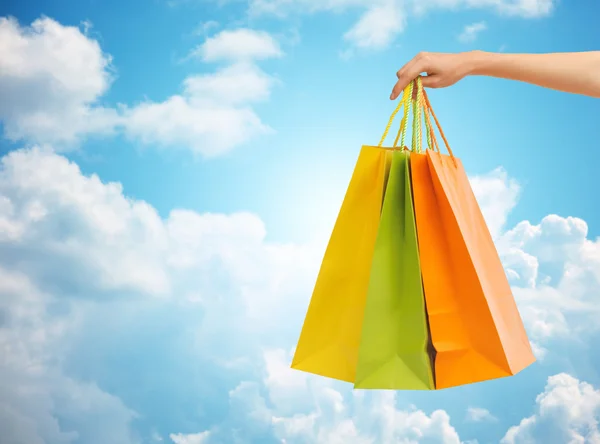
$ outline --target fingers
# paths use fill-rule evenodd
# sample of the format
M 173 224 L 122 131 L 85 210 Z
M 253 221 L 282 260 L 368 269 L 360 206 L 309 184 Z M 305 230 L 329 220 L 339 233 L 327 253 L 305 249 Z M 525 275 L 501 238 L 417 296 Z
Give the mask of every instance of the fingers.
M 392 100 L 396 99 L 399 95 L 410 82 L 423 72 L 428 71 L 430 59 L 428 53 L 420 53 L 397 72 L 398 80 L 395 85 L 390 96 L 391 101 Z
M 439 83 L 439 76 L 433 75 L 429 75 L 425 76 L 421 76 L 423 77 L 421 78 L 423 87 L 435 88 L 440 86 Z

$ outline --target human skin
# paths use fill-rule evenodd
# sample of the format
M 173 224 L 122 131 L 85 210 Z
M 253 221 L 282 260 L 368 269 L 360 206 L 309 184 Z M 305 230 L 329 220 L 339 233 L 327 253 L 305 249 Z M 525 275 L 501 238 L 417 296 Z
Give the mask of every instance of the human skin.
M 516 80 L 560 91 L 600 98 L 600 51 L 538 54 L 510 54 L 479 51 L 458 53 L 436 53 L 424 52 L 420 53 L 400 69 L 397 73 L 398 80 L 393 89 L 390 99 L 394 100 L 412 80 L 423 73 L 428 75 L 422 77 L 423 87 L 440 88 L 450 86 L 467 76 L 477 75 Z

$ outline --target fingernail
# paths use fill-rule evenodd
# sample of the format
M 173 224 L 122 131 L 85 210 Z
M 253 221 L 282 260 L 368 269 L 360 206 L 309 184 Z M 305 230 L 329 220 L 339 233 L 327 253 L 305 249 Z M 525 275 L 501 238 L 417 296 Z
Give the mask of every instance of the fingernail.
M 394 93 L 391 93 L 390 98 L 390 100 L 394 100 L 395 96 L 394 98 Z

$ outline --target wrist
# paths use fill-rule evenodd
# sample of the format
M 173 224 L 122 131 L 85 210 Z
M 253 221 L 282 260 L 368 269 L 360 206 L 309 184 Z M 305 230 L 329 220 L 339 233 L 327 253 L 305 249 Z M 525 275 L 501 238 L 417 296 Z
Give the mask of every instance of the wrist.
M 479 50 L 474 50 L 467 52 L 463 53 L 464 57 L 464 63 L 466 75 L 485 75 L 487 69 L 492 61 L 491 60 L 494 54 Z

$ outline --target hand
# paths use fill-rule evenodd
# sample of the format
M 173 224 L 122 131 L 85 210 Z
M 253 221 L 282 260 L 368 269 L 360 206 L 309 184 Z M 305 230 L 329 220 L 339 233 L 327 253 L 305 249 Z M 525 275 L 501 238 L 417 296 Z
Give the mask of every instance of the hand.
M 471 60 L 474 53 L 458 53 L 454 54 L 421 52 L 397 72 L 398 80 L 394 87 L 390 97 L 391 100 L 396 99 L 399 95 L 410 82 L 424 72 L 428 75 L 422 78 L 422 83 L 424 87 L 438 88 L 450 86 L 454 84 L 469 74 L 471 67 Z

